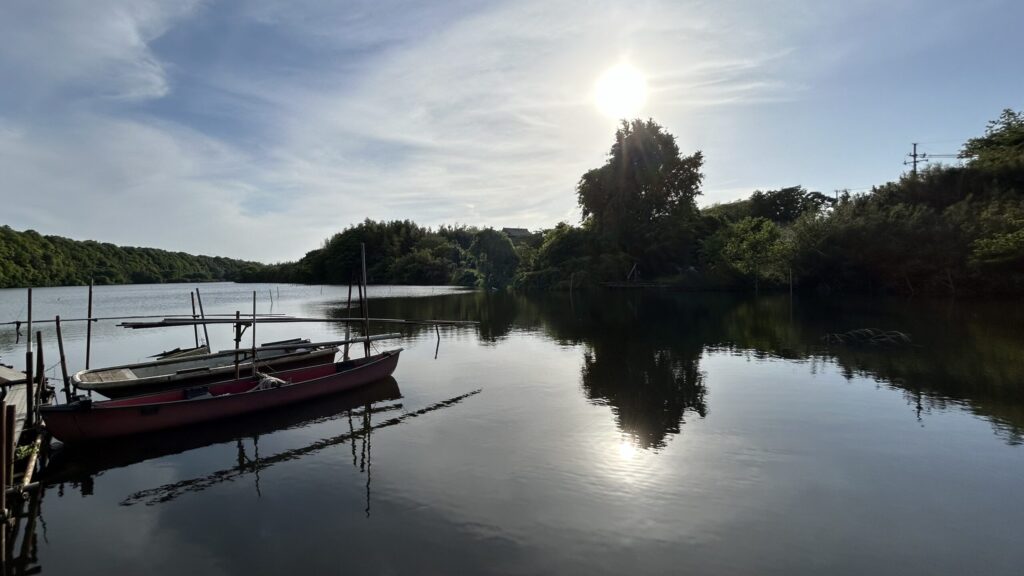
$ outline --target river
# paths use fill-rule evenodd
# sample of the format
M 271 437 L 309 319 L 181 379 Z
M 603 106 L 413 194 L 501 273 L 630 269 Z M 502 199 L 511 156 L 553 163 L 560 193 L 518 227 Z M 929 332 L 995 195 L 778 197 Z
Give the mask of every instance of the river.
M 401 328 L 403 339 L 376 345 L 405 348 L 394 379 L 345 395 L 228 422 L 61 452 L 53 458 L 40 508 L 35 563 L 46 574 L 279 574 L 283 573 L 414 574 L 1020 574 L 1024 538 L 1024 309 L 1017 304 L 839 298 L 819 299 L 628 291 L 534 297 L 443 288 L 371 286 L 371 316 L 479 320 L 479 327 Z M 207 313 L 251 312 L 252 290 L 258 294 L 258 311 L 311 316 L 344 316 L 347 288 L 324 286 L 223 284 L 199 285 Z M 105 321 L 94 325 L 91 366 L 126 363 L 194 342 L 191 327 L 131 331 Z M 95 316 L 190 314 L 187 285 L 97 286 Z M 34 318 L 85 316 L 86 288 L 36 289 Z M 866 327 L 906 332 L 914 346 L 894 347 L 825 345 L 822 335 Z M 296 336 L 328 341 L 344 336 L 341 324 L 260 325 L 260 342 Z M 69 362 L 77 370 L 85 363 L 85 323 L 67 323 L 64 330 Z M 12 326 L 0 326 L 0 359 L 21 368 L 24 351 Z M 25 317 L 25 290 L 1 290 L 0 322 Z M 45 334 L 48 375 L 59 376 L 52 325 L 37 325 Z M 231 348 L 230 327 L 210 327 L 213 348 Z

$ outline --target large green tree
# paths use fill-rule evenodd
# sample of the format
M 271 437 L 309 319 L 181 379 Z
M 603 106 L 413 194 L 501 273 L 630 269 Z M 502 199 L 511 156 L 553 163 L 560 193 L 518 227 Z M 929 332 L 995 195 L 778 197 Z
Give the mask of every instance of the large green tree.
M 629 255 L 638 263 L 659 272 L 672 265 L 688 261 L 691 239 L 686 231 L 698 215 L 694 198 L 701 193 L 703 155 L 698 151 L 688 156 L 682 156 L 674 137 L 653 120 L 622 121 L 605 164 L 584 174 L 577 187 L 578 200 L 584 220 L 598 234 Z

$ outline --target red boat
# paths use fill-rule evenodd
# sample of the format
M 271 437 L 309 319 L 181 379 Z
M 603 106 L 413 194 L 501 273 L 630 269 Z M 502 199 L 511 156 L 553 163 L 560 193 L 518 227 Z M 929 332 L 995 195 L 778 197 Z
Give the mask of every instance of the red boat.
M 355 388 L 390 376 L 396 368 L 401 348 L 368 357 L 275 373 L 273 377 L 263 375 L 122 399 L 94 402 L 88 399 L 81 399 L 69 404 L 39 407 L 49 432 L 64 442 L 74 442 L 142 433 L 220 419 L 277 407 Z

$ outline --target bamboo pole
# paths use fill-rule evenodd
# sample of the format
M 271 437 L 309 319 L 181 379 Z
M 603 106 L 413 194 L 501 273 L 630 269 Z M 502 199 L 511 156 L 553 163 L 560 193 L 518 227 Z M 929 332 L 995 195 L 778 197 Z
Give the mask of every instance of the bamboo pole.
M 212 349 L 208 334 L 207 325 L 205 321 L 206 317 L 204 310 L 200 292 L 197 287 L 195 291 L 197 302 L 198 300 L 200 314 L 204 322 L 202 323 L 204 334 L 205 342 L 212 352 Z
M 341 345 L 362 343 L 365 338 L 361 337 L 341 340 L 305 343 L 301 344 L 293 344 L 260 346 L 258 350 L 291 350 L 297 348 L 308 348 L 328 346 L 337 346 Z M 377 341 L 391 339 L 397 339 L 403 336 L 401 333 L 388 333 L 368 337 L 372 341 Z
M 253 301 L 252 311 L 253 323 L 251 327 L 252 339 L 252 351 L 251 355 L 252 367 L 252 377 L 256 379 L 257 373 L 257 369 L 256 354 L 257 350 L 256 337 L 256 292 L 254 289 L 253 294 Z
M 196 311 L 195 293 L 190 291 L 190 295 L 192 310 L 192 319 L 194 320 L 197 318 Z M 193 324 L 194 332 L 194 337 L 195 347 L 198 348 L 199 346 L 198 325 Z
M 32 289 L 28 288 L 27 318 L 26 351 L 25 363 L 27 408 L 25 420 L 25 428 L 32 426 L 33 399 L 34 373 L 34 366 L 32 344 Z
M 92 322 L 93 310 L 93 281 L 91 278 L 90 281 L 88 290 L 87 335 L 85 365 L 87 371 L 90 367 L 91 345 Z
M 346 317 L 351 318 L 352 283 L 351 278 L 348 287 L 348 295 L 346 309 Z M 343 360 L 349 360 L 349 344 L 344 344 Z M 350 326 L 347 322 L 345 325 L 345 338 L 347 341 L 350 337 Z
M 159 321 L 149 322 L 123 322 L 117 326 L 134 329 L 144 329 L 183 326 L 190 326 L 197 323 L 202 324 L 234 324 L 235 320 L 231 318 L 210 318 L 196 322 L 188 319 L 167 318 Z M 367 318 L 372 322 L 415 325 L 478 326 L 480 321 L 464 320 L 410 319 L 379 318 Z M 255 322 L 260 323 L 361 323 L 365 321 L 363 317 L 353 318 L 320 318 L 298 317 L 260 317 Z M 245 324 L 251 323 L 252 319 L 246 319 Z
M 235 361 L 235 379 L 238 380 L 240 376 L 239 357 L 239 350 L 241 334 L 240 311 L 236 311 L 235 322 L 235 355 L 234 353 Z
M 71 399 L 71 395 L 69 387 L 70 382 L 64 348 L 60 318 L 59 314 L 55 319 L 56 333 L 58 344 L 58 348 L 63 381 L 63 387 L 66 402 L 70 403 Z
M 362 306 L 364 323 L 364 336 L 369 338 L 370 334 L 368 306 L 368 282 L 366 268 L 366 264 L 365 243 L 361 243 L 361 253 L 362 275 L 363 291 L 364 297 Z M 366 339 L 364 346 L 364 353 L 367 358 L 370 354 L 370 341 Z
M 6 456 L 6 460 L 4 463 L 4 472 L 7 486 L 10 487 L 13 482 L 14 447 L 17 441 L 15 437 L 16 423 L 16 408 L 14 404 L 5 404 L 4 408 L 5 412 L 5 426 L 4 433 L 6 437 L 6 445 L 8 449 Z
M 3 563 L 6 569 L 6 535 L 7 531 L 6 514 L 7 509 L 6 500 L 6 492 L 8 485 L 8 481 L 7 452 L 11 450 L 11 445 L 7 433 L 7 405 L 4 401 L 0 410 L 0 461 L 3 465 L 3 470 L 0 474 L 0 515 L 4 521 L 0 527 L 0 563 Z
M 36 374 L 37 382 L 37 386 L 35 390 L 37 397 L 36 406 L 41 405 L 45 392 L 45 371 L 44 352 L 42 344 L 42 336 L 41 331 L 36 331 L 37 348 L 38 352 Z

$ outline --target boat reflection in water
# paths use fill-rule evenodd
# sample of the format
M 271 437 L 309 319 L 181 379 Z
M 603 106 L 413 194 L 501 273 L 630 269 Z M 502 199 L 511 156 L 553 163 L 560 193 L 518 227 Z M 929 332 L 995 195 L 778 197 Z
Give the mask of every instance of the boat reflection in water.
M 198 492 L 248 474 L 254 474 L 258 482 L 259 472 L 279 463 L 295 460 L 346 442 L 351 444 L 352 464 L 367 475 L 366 515 L 370 510 L 371 433 L 453 405 L 479 393 L 480 389 L 434 403 L 413 412 L 404 412 L 374 423 L 374 415 L 395 413 L 403 409 L 399 387 L 394 378 L 389 377 L 355 391 L 323 398 L 318 401 L 216 423 L 191 427 L 184 431 L 154 433 L 123 440 L 104 448 L 70 446 L 52 459 L 42 480 L 47 485 L 70 483 L 81 487 L 83 495 L 91 495 L 94 478 L 108 470 L 125 467 L 141 462 L 216 444 L 235 442 L 237 450 L 236 462 L 231 466 L 205 475 L 135 492 L 120 502 L 128 506 L 142 503 L 150 505 L 171 501 L 189 492 Z M 283 430 L 306 427 L 347 417 L 349 429 L 341 434 L 321 439 L 305 446 L 287 450 L 268 456 L 260 456 L 258 446 L 259 436 Z M 253 451 L 251 457 L 246 449 L 246 442 L 252 439 Z
M 68 483 L 81 486 L 83 495 L 90 495 L 93 478 L 109 470 L 126 467 L 142 462 L 214 445 L 234 442 L 244 451 L 244 443 L 251 439 L 257 449 L 259 436 L 343 418 L 360 419 L 365 414 L 395 411 L 402 408 L 400 391 L 396 379 L 389 377 L 355 390 L 269 411 L 172 430 L 127 437 L 98 445 L 69 445 L 54 454 L 41 479 L 45 485 Z M 240 474 L 258 469 L 256 454 L 251 458 L 240 451 L 237 464 Z

